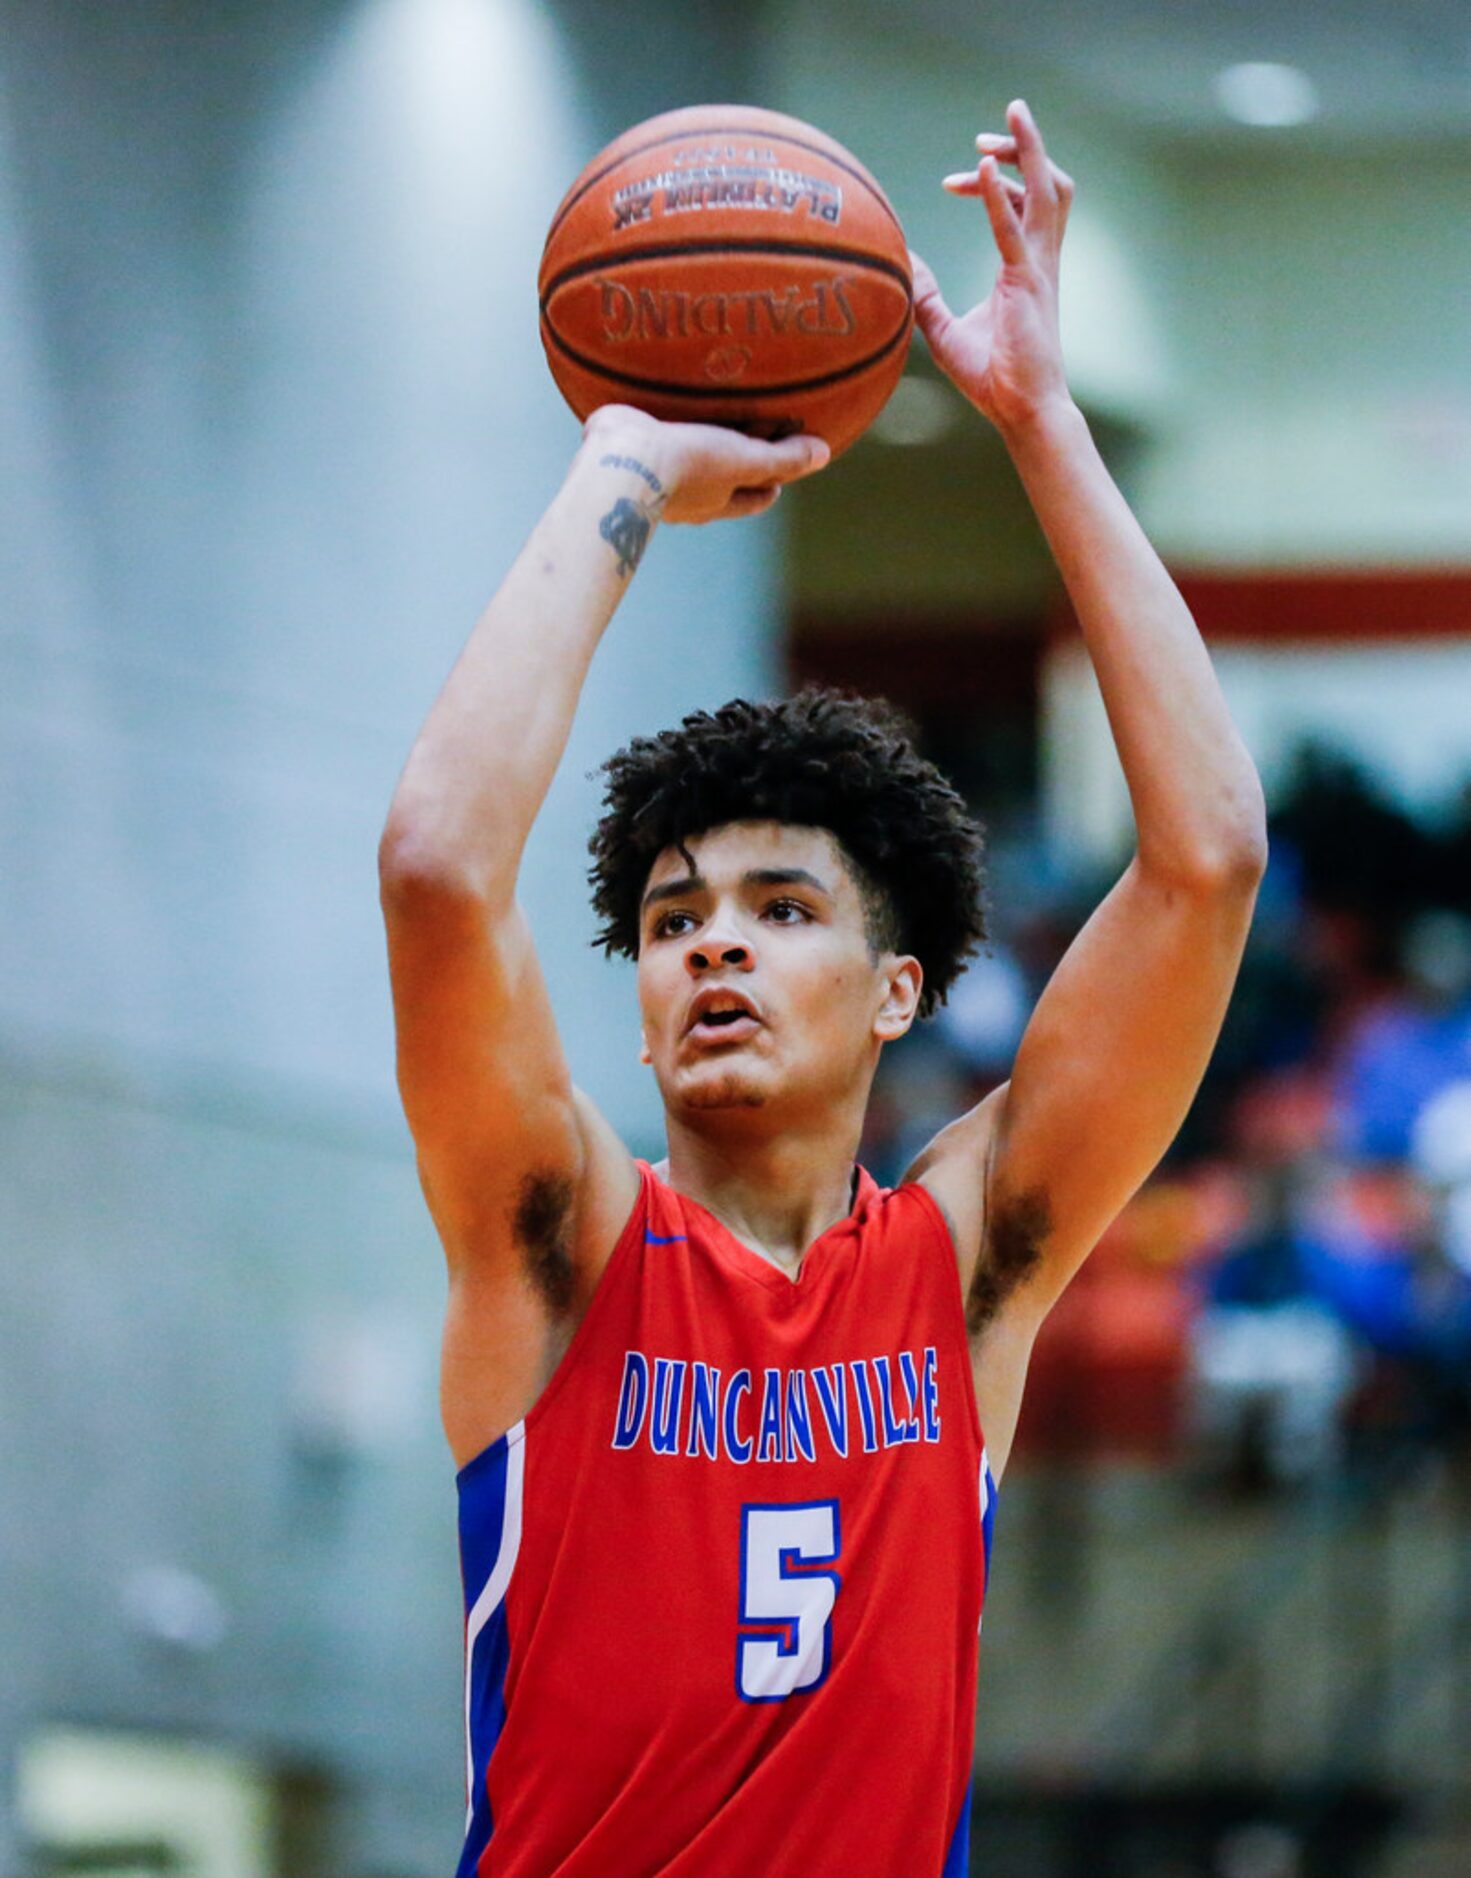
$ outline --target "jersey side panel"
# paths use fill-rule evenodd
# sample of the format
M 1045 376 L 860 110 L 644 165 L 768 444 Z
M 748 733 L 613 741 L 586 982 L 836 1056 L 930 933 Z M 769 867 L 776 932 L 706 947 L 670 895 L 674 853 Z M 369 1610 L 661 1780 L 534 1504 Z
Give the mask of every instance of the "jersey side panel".
M 459 1476 L 462 1574 L 466 1609 L 464 1647 L 467 1799 L 466 1836 L 456 1878 L 475 1878 L 493 1835 L 494 1823 L 485 1777 L 505 1720 L 505 1689 L 509 1652 L 505 1599 L 518 1557 L 521 1534 L 525 1451 L 524 1424 L 518 1424 L 475 1459 Z

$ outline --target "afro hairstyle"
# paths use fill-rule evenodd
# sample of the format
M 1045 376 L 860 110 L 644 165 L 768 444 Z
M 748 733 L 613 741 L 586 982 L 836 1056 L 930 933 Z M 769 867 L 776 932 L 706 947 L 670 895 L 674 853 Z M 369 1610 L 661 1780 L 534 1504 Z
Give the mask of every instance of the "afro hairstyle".
M 765 704 L 736 698 L 713 712 L 697 711 L 655 736 L 635 738 L 601 767 L 606 779 L 603 814 L 589 842 L 594 910 L 604 923 L 593 943 L 633 959 L 639 951 L 641 902 L 653 863 L 662 852 L 733 821 L 764 820 L 823 829 L 837 840 L 864 898 L 870 946 L 914 955 L 924 971 L 919 1015 L 931 1015 L 987 933 L 982 903 L 984 837 L 959 794 L 915 748 L 910 724 L 891 704 L 810 685 L 789 699 Z

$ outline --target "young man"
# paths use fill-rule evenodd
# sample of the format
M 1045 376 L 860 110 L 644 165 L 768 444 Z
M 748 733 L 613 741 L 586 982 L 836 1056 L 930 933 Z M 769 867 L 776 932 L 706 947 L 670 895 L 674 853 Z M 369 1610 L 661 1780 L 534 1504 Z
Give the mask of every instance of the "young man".
M 964 1870 L 976 1649 L 993 1483 L 1005 1466 L 1034 1335 L 1070 1275 L 1171 1142 L 1203 1073 L 1239 961 L 1265 853 L 1261 791 L 1180 597 L 1106 473 L 1065 384 L 1057 326 L 1058 257 L 1072 190 L 1021 102 L 952 191 L 983 198 L 1001 263 L 986 302 L 956 319 L 916 256 L 917 316 L 937 362 L 1006 439 L 1080 617 L 1132 794 L 1138 851 L 1046 986 L 1006 1084 L 944 1129 L 891 1194 L 853 1166 L 877 1057 L 952 980 L 978 934 L 978 839 L 951 792 L 876 709 L 815 694 L 771 708 L 738 702 L 619 753 L 593 855 L 604 942 L 635 954 L 646 1052 L 667 1109 L 668 1160 L 639 1165 L 570 1078 L 515 888 L 523 844 L 555 771 L 592 654 L 657 524 L 758 513 L 827 453 L 801 437 L 770 445 L 613 406 L 594 414 L 566 482 L 477 627 L 414 748 L 392 806 L 381 854 L 404 1100 L 451 1272 L 441 1405 L 460 1473 L 470 1802 L 461 1875 L 718 1878 L 752 1871 L 893 1878 Z

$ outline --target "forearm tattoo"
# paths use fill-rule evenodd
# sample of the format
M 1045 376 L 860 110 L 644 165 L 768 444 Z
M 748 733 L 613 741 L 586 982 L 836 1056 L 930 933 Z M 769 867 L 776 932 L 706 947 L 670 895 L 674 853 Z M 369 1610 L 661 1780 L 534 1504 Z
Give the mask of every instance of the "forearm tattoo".
M 600 459 L 600 467 L 610 467 L 629 470 L 641 477 L 655 495 L 661 495 L 664 490 L 663 484 L 653 472 L 634 457 L 610 453 Z
M 636 458 L 611 453 L 600 459 L 600 466 L 626 470 L 638 475 L 647 485 L 654 498 L 653 504 L 639 498 L 620 497 L 600 522 L 600 533 L 618 555 L 618 575 L 626 577 L 636 570 L 647 546 L 664 494 L 664 486 L 656 474 Z
M 619 497 L 609 512 L 602 517 L 599 525 L 601 535 L 611 545 L 618 556 L 618 574 L 625 577 L 637 568 L 646 548 L 655 518 L 649 508 L 639 500 Z

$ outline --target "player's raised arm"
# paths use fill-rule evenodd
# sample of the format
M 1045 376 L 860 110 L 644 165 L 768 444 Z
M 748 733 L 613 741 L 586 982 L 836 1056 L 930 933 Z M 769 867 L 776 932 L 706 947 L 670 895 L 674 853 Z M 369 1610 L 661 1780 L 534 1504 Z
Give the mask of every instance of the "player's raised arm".
M 1265 818 L 1259 779 L 1226 708 L 1204 646 L 1181 596 L 1108 474 L 1066 384 L 1057 322 L 1058 261 L 1074 184 L 1048 157 L 1031 113 L 1019 102 L 1008 111 L 1009 133 L 980 136 L 978 170 L 946 179 L 953 193 L 983 198 L 1001 262 L 991 295 L 962 318 L 951 314 L 925 264 L 916 262 L 917 317 L 940 366 L 1001 431 L 1050 544 L 1080 622 L 1127 779 L 1137 830 L 1137 854 L 1062 960 L 1027 1026 L 1008 1086 L 940 1136 L 915 1170 L 952 1214 L 967 1271 L 971 1330 L 991 1347 L 976 1376 L 993 1456 L 1010 1443 L 1031 1336 L 1074 1270 L 1169 1146 L 1199 1085 L 1228 1004 L 1266 855 Z M 1021 181 L 1003 174 L 1000 163 L 1020 167 Z
M 568 1322 L 578 1318 L 637 1191 L 636 1170 L 612 1131 L 572 1086 L 527 926 L 515 902 L 516 880 L 525 843 L 560 760 L 591 657 L 661 520 L 703 521 L 756 513 L 774 501 L 782 483 L 826 461 L 826 448 L 798 438 L 773 446 L 702 426 L 662 425 L 627 407 L 606 407 L 591 418 L 567 478 L 478 624 L 427 718 L 395 792 L 380 846 L 380 876 L 396 1014 L 399 1083 L 430 1207 L 444 1243 L 452 1277 L 444 1398 L 450 1441 L 463 1460 L 525 1412 L 541 1386 Z

